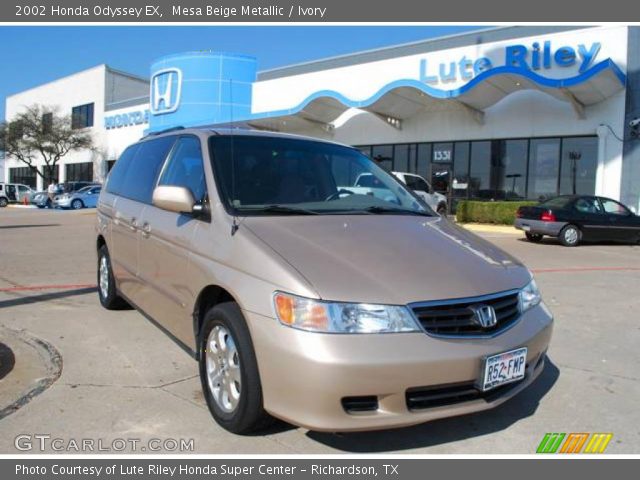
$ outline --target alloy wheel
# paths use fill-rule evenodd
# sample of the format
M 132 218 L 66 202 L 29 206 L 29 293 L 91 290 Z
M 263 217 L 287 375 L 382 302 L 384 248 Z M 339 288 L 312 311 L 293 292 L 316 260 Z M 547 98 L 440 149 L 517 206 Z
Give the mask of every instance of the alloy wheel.
M 227 413 L 233 412 L 237 407 L 240 399 L 241 389 L 241 375 L 239 357 L 236 344 L 229 330 L 224 325 L 215 325 L 209 334 L 206 345 L 206 371 L 209 390 L 218 407 Z

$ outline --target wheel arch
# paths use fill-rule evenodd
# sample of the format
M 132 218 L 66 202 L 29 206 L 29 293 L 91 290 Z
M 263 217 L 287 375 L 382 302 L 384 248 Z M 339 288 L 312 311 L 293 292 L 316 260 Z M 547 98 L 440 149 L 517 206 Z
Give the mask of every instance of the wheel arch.
M 198 346 L 200 333 L 205 314 L 208 310 L 221 303 L 228 302 L 234 302 L 236 301 L 233 295 L 227 290 L 225 288 L 218 285 L 208 285 L 201 290 L 197 297 L 192 314 L 193 318 L 193 331 L 196 344 L 196 359 L 199 359 L 199 348 Z

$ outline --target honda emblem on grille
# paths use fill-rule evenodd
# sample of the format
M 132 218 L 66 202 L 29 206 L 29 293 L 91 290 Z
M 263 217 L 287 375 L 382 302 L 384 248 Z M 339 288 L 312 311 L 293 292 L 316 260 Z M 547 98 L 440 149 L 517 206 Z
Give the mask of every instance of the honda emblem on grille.
M 496 316 L 495 311 L 492 306 L 484 305 L 475 305 L 470 307 L 474 314 L 475 321 L 483 328 L 488 328 L 493 327 L 497 324 L 497 320 Z

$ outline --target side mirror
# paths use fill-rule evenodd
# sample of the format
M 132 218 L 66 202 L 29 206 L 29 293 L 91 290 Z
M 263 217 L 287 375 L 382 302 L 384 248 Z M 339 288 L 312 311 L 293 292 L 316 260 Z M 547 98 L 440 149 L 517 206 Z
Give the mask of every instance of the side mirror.
M 178 186 L 163 185 L 155 187 L 152 197 L 152 204 L 161 209 L 178 213 L 194 213 L 194 207 L 196 203 L 190 190 L 184 187 Z

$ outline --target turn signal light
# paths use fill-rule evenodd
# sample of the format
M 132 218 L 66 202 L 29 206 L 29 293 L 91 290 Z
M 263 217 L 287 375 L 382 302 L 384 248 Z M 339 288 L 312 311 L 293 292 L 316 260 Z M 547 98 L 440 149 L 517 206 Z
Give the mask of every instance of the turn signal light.
M 556 217 L 550 209 L 549 211 L 543 212 L 540 218 L 542 221 L 549 222 L 554 222 L 556 221 Z

